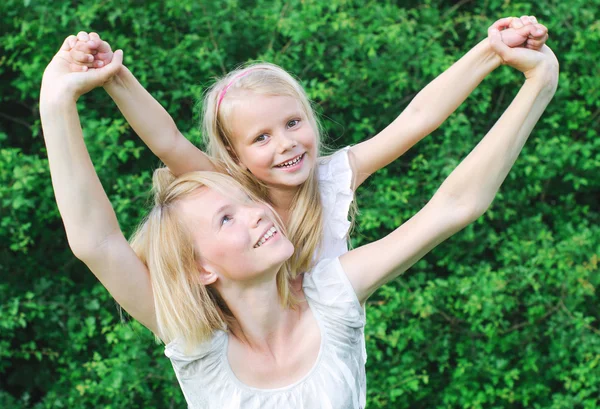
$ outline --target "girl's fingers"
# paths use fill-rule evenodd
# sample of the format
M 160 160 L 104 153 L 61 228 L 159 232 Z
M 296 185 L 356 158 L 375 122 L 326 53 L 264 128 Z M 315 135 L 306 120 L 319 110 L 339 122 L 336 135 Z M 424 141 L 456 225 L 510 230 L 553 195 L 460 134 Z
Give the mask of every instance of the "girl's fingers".
M 536 24 L 537 24 L 537 20 L 535 16 L 529 16 L 533 23 Z
M 76 45 L 77 39 L 74 35 L 71 35 L 67 37 L 63 43 L 60 49 L 62 51 L 66 51 L 68 52 Z
M 73 72 L 84 72 L 88 71 L 88 66 L 84 65 L 80 65 L 72 63 L 70 65 L 70 70 Z
M 545 36 L 540 39 L 528 39 L 526 43 L 526 47 L 530 49 L 536 50 L 540 50 L 546 42 L 548 38 L 548 37 L 547 33 Z
M 507 17 L 498 20 L 492 24 L 491 28 L 495 28 L 496 30 L 501 31 L 509 27 L 513 21 L 517 18 L 513 17 Z
M 105 54 L 113 52 L 109 43 L 105 41 L 101 41 L 99 46 L 98 49 L 99 53 L 103 53 Z
M 522 19 L 518 18 L 514 17 L 510 24 L 511 28 L 518 29 L 523 27 L 524 25 L 521 20 Z
M 93 32 L 92 31 L 89 35 L 90 40 L 100 43 L 102 42 L 101 38 L 100 37 L 97 33 Z
M 541 37 L 547 36 L 548 32 L 548 30 L 544 25 L 535 23 L 535 30 L 531 33 L 531 38 L 536 39 L 543 38 Z
M 86 32 L 82 31 L 80 31 L 77 35 L 77 39 L 81 41 L 85 41 L 85 42 L 89 41 L 89 36 Z
M 95 42 L 91 41 L 77 41 L 77 43 L 74 49 L 85 53 L 90 54 L 97 48 L 97 44 Z
M 531 21 L 529 16 L 523 15 L 525 16 L 521 16 L 520 19 L 523 25 L 529 25 L 534 23 Z
M 88 64 L 90 67 L 94 60 L 94 56 L 90 54 L 77 50 L 71 50 L 70 55 L 74 62 L 80 64 Z
M 99 52 L 99 53 L 95 55 L 95 58 L 101 60 L 110 60 L 112 57 L 112 52 L 107 53 L 103 53 Z

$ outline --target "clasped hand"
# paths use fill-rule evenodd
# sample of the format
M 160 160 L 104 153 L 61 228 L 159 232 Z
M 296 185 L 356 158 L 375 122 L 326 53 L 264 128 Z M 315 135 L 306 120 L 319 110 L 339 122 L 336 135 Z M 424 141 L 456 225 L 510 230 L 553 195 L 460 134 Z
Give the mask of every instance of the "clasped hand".
M 76 64 L 72 54 L 77 44 L 80 39 L 74 36 L 69 36 L 65 41 L 44 72 L 42 83 L 42 98 L 50 98 L 57 97 L 60 99 L 67 97 L 72 97 L 75 101 L 82 95 L 97 87 L 102 86 L 117 74 L 122 66 L 123 54 L 120 49 L 114 52 L 110 51 L 110 58 L 108 61 L 96 62 L 95 66 L 103 69 L 87 69 L 83 70 Z M 99 54 L 96 50 L 95 54 Z
M 547 28 L 538 23 L 534 16 L 523 16 L 519 18 L 511 17 L 500 19 L 488 28 L 488 37 L 492 50 L 502 59 L 502 63 L 510 66 L 522 72 L 527 79 L 538 79 L 546 83 L 556 82 L 558 72 L 558 62 L 553 52 L 545 43 L 548 37 Z M 512 46 L 520 42 L 522 46 Z

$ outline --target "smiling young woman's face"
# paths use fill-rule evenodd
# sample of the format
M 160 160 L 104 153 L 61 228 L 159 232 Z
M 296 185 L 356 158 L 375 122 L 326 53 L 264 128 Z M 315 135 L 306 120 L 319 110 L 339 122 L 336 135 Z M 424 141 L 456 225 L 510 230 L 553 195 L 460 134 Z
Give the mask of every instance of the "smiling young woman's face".
M 256 177 L 270 187 L 294 189 L 306 181 L 312 168 L 316 165 L 317 145 L 316 134 L 299 102 L 295 98 L 288 96 L 259 94 L 247 91 L 243 91 L 237 95 L 229 96 L 233 104 L 230 125 L 233 147 L 240 163 Z
M 241 191 L 225 194 L 204 186 L 179 203 L 178 208 L 182 213 L 186 224 L 192 233 L 195 244 L 199 250 L 201 267 L 206 271 L 213 272 L 222 280 L 231 281 L 245 281 L 260 280 L 266 277 L 265 273 L 276 273 L 284 262 L 293 254 L 294 249 L 292 244 L 279 230 L 275 224 L 272 212 L 266 205 L 253 202 Z

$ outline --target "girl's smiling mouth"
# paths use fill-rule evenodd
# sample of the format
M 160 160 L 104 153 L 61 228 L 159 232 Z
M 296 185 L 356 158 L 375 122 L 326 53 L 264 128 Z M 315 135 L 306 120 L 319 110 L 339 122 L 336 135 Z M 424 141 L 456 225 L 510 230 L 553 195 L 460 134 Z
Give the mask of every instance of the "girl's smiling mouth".
M 295 170 L 302 162 L 305 156 L 306 152 L 303 153 L 291 159 L 280 164 L 274 166 L 275 168 L 288 170 Z

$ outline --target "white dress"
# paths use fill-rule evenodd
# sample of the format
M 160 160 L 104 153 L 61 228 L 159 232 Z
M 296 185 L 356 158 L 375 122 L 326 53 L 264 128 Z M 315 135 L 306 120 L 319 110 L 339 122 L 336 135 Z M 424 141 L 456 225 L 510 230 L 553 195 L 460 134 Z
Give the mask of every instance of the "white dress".
M 227 356 L 228 334 L 223 331 L 216 331 L 211 341 L 206 342 L 187 354 L 183 353 L 183 347 L 175 341 L 165 347 L 165 354 L 170 358 L 189 409 L 361 409 L 365 407 L 366 397 L 366 385 L 364 339 L 365 314 L 338 258 L 323 260 L 309 273 L 305 275 L 303 282 L 304 295 L 321 331 L 321 344 L 318 356 L 312 368 L 303 378 L 288 386 L 275 389 L 260 389 L 248 386 L 237 379 L 229 364 Z
M 349 161 L 348 153 L 350 148 L 346 147 L 327 157 L 320 158 L 318 170 L 319 188 L 323 210 L 323 236 L 317 262 L 319 260 L 338 257 L 348 251 L 348 231 L 351 224 L 348 220 L 349 209 L 354 196 L 353 190 L 351 188 L 353 176 Z
M 216 331 L 212 339 L 188 354 L 184 354 L 182 345 L 175 341 L 166 346 L 165 353 L 170 359 L 190 409 L 268 409 L 272 408 L 283 409 L 359 409 L 365 407 L 366 395 L 366 377 L 365 372 L 366 354 L 364 336 L 365 314 L 341 266 L 338 257 L 348 251 L 347 236 L 350 225 L 348 214 L 353 195 L 351 187 L 352 176 L 347 147 L 328 157 L 320 159 L 318 174 L 324 221 L 323 238 L 316 267 L 304 276 L 303 283 L 304 294 L 319 326 L 321 334 L 321 345 L 318 357 L 312 369 L 300 380 L 286 387 L 266 390 L 247 386 L 237 379 L 228 362 L 227 355 L 228 334 L 223 331 Z

